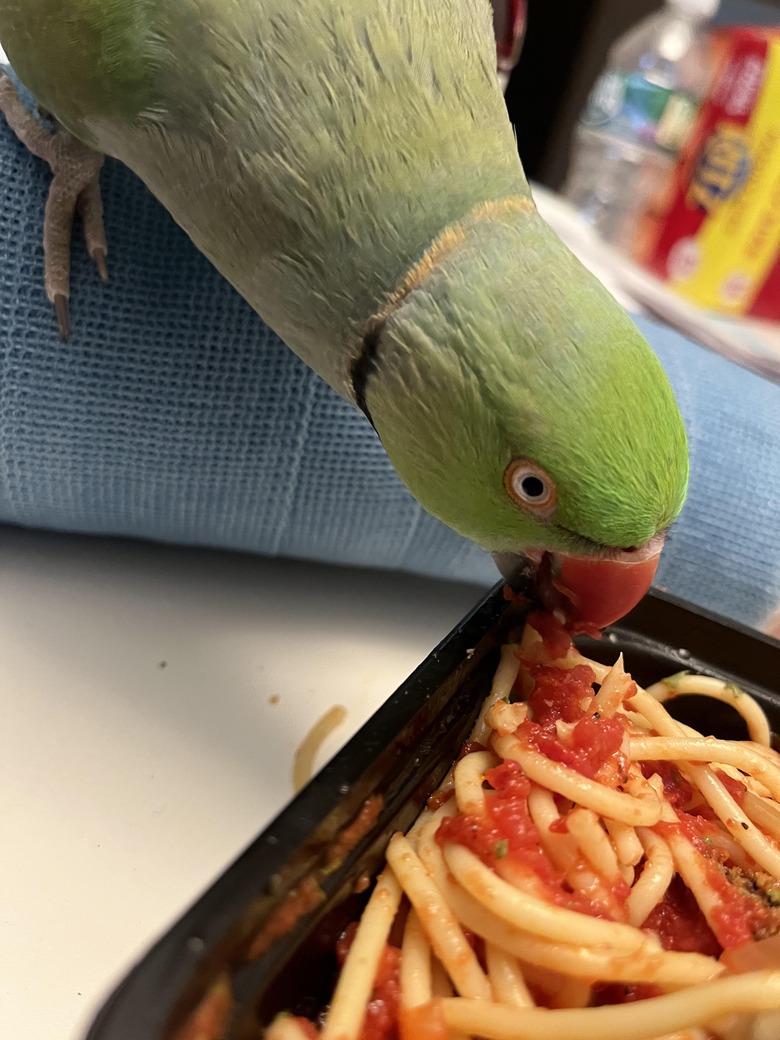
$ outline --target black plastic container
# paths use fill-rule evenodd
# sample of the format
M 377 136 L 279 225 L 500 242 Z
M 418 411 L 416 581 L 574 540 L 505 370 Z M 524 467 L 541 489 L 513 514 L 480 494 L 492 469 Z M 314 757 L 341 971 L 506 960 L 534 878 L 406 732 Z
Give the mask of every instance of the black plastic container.
M 408 828 L 455 758 L 490 687 L 501 643 L 522 620 L 522 608 L 508 603 L 499 585 L 456 627 L 354 737 L 130 972 L 97 1016 L 86 1040 L 180 1040 L 182 1026 L 218 978 L 230 978 L 235 1003 L 225 1040 L 257 1040 L 276 1011 L 289 1008 L 312 1013 L 332 982 L 334 941 L 347 923 L 358 915 L 365 896 L 358 894 L 380 865 L 387 840 L 394 831 Z M 774 733 L 780 733 L 780 643 L 694 611 L 669 596 L 653 593 L 600 641 L 578 640 L 585 654 L 609 663 L 623 650 L 628 670 L 643 686 L 683 668 L 734 681 L 758 699 L 768 713 Z M 705 732 L 724 737 L 744 738 L 742 722 L 728 706 L 697 697 L 674 701 L 674 714 Z

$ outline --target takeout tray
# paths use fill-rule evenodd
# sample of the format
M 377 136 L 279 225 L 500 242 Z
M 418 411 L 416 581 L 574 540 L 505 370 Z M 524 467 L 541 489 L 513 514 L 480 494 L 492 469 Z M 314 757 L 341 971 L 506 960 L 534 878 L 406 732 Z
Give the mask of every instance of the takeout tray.
M 228 973 L 236 1002 L 226 1040 L 259 1040 L 263 1028 L 280 1009 L 314 1014 L 333 980 L 335 940 L 348 922 L 359 915 L 367 882 L 378 870 L 390 834 L 409 827 L 456 757 L 490 686 L 501 643 L 522 623 L 523 607 L 508 603 L 499 584 L 473 609 L 344 747 L 143 958 L 118 987 L 94 1020 L 85 1040 L 180 1040 L 182 1025 L 216 979 Z M 623 650 L 627 668 L 642 686 L 685 668 L 736 682 L 764 706 L 775 733 L 780 733 L 780 643 L 692 609 L 672 597 L 654 592 L 600 640 L 578 639 L 584 654 L 609 663 Z M 674 714 L 707 733 L 741 739 L 746 735 L 741 720 L 726 704 L 683 696 L 670 707 Z

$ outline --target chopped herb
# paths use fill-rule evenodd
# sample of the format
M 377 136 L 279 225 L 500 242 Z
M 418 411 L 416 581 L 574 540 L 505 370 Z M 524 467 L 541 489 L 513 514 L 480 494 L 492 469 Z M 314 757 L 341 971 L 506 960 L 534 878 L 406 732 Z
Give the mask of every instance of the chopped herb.
M 495 844 L 493 852 L 496 858 L 502 858 L 506 856 L 509 850 L 508 845 L 508 839 L 502 839 Z
M 663 684 L 673 690 L 678 686 L 681 679 L 691 674 L 689 670 L 682 670 L 662 680 Z

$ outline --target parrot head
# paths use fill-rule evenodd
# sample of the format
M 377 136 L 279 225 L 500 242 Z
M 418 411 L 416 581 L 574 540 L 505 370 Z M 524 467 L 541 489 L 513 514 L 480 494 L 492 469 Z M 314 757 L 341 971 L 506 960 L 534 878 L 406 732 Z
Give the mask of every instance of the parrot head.
M 373 333 L 372 358 L 364 373 L 364 400 L 367 411 L 393 463 L 412 493 L 428 511 L 493 554 L 508 579 L 521 560 L 533 562 L 542 599 L 575 629 L 600 628 L 623 616 L 651 586 L 666 530 L 682 509 L 689 477 L 685 429 L 669 383 L 656 356 L 620 306 L 566 248 L 533 210 L 491 213 L 488 206 L 428 256 L 387 310 Z

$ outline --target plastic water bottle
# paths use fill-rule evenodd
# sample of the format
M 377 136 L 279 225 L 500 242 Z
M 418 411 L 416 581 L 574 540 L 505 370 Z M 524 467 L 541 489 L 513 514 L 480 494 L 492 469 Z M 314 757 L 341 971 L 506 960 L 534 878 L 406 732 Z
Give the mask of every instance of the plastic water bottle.
M 719 7 L 719 0 L 666 0 L 665 7 L 639 23 L 611 47 L 605 69 L 593 88 L 577 128 L 568 179 L 564 192 L 585 220 L 593 226 L 602 238 L 629 255 L 642 217 L 665 192 L 678 155 L 717 69 L 716 53 L 706 26 Z

